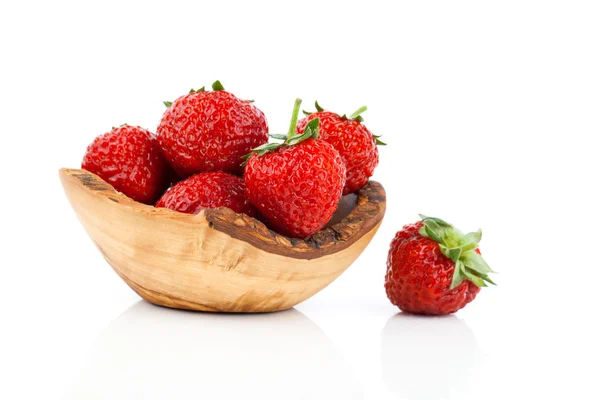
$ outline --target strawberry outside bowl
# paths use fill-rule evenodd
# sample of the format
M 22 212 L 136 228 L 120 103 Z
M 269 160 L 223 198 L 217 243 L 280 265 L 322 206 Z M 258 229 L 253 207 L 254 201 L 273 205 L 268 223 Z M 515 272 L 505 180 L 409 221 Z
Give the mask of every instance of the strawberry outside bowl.
M 311 297 L 332 282 L 351 265 L 367 246 L 379 228 L 385 212 L 386 200 L 384 188 L 379 183 L 371 181 L 355 195 L 345 196 L 332 220 L 325 228 L 306 240 L 285 237 L 270 230 L 261 222 L 244 214 L 238 214 L 227 208 L 205 209 L 195 216 L 139 203 L 118 192 L 94 173 L 78 169 L 60 169 L 59 175 L 67 197 L 78 218 L 101 253 L 117 274 L 142 298 L 156 305 L 182 309 L 219 312 L 269 312 L 287 309 Z

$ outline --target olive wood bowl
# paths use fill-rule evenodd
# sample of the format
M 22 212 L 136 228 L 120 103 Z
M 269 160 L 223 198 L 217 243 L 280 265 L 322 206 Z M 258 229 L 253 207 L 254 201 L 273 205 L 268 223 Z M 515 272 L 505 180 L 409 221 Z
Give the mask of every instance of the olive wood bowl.
M 195 216 L 139 203 L 118 192 L 95 174 L 80 169 L 60 169 L 59 175 L 67 197 L 78 218 L 101 253 L 118 275 L 142 298 L 154 304 L 174 308 L 221 312 L 269 312 L 287 309 L 311 297 L 332 282 L 353 263 L 366 247 L 378 229 L 385 213 L 385 192 L 381 184 L 371 181 L 355 196 L 346 216 L 336 223 L 332 223 L 306 240 L 285 237 L 270 230 L 261 222 L 244 214 L 238 214 L 227 208 L 205 209 Z

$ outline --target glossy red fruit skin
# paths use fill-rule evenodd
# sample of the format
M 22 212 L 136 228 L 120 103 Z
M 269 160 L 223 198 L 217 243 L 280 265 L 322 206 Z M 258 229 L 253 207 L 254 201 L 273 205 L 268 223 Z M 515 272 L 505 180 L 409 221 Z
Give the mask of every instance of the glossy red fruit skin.
M 361 122 L 351 119 L 346 119 L 332 112 L 326 111 L 319 111 L 309 115 L 298 122 L 297 132 L 302 133 L 309 121 L 319 117 L 319 140 L 323 140 L 331 144 L 340 154 L 346 166 L 347 175 L 343 195 L 356 192 L 365 186 L 378 164 L 379 160 L 377 145 L 372 133 Z
M 338 152 L 329 143 L 312 139 L 308 139 L 294 146 L 284 146 L 260 156 L 252 155 L 248 161 L 244 174 L 248 198 L 260 212 L 267 225 L 276 232 L 289 237 L 306 238 L 321 230 L 331 218 L 341 197 L 345 179 L 345 166 Z
M 170 168 L 164 157 L 154 134 L 140 127 L 126 125 L 99 136 L 89 145 L 82 161 L 82 168 L 97 175 L 110 184 L 118 191 L 139 202 L 152 205 L 168 185 L 168 176 Z
M 451 314 L 457 311 L 473 300 L 481 289 L 470 281 L 464 279 L 454 290 L 449 290 L 451 284 L 455 266 L 453 261 L 442 254 L 438 243 L 429 238 L 421 236 L 419 232 L 422 222 L 404 226 L 398 233 L 391 243 L 387 261 L 387 270 L 385 278 L 385 285 L 386 293 L 391 302 L 405 312 L 418 314 L 437 315 Z
M 243 161 L 241 157 L 249 153 L 254 148 L 268 142 L 268 126 L 264 114 L 250 102 L 239 99 L 227 91 L 220 90 L 209 92 L 193 92 L 180 97 L 167 108 L 157 129 L 158 140 L 166 158 L 181 177 L 187 177 L 197 173 L 222 170 L 240 175 L 243 169 L 240 165 Z
M 176 184 L 163 195 L 155 205 L 159 208 L 166 208 L 184 213 L 195 214 L 199 213 L 203 208 L 210 208 L 227 207 L 238 213 L 244 213 L 252 217 L 257 217 L 256 211 L 249 201 L 246 195 L 244 179 L 224 172 L 208 172 L 198 174 Z

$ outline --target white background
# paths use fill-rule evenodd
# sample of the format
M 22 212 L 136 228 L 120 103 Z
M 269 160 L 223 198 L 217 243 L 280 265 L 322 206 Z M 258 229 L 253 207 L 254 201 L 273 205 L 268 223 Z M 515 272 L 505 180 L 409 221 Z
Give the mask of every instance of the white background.
M 0 394 L 1 399 L 185 399 L 189 398 L 334 399 L 415 399 L 598 398 L 598 283 L 600 279 L 598 196 L 600 113 L 600 5 L 594 1 L 489 1 L 306 2 L 124 2 L 2 2 L 0 9 L 0 192 L 1 265 Z M 307 109 L 314 100 L 335 111 L 350 112 L 366 103 L 365 124 L 390 145 L 380 150 L 381 161 L 374 178 L 386 187 L 389 207 L 382 227 L 366 251 L 336 282 L 294 310 L 270 315 L 228 316 L 173 311 L 144 304 L 109 268 L 79 224 L 58 184 L 59 167 L 78 167 L 86 146 L 95 136 L 125 122 L 155 129 L 165 108 L 162 103 L 217 79 L 239 97 L 252 99 L 266 113 L 272 132 L 286 131 L 294 97 L 304 98 Z M 386 299 L 383 283 L 388 245 L 397 229 L 416 220 L 419 213 L 442 217 L 464 230 L 483 228 L 482 252 L 495 271 L 498 287 L 484 289 L 473 303 L 452 317 L 420 318 L 400 314 Z

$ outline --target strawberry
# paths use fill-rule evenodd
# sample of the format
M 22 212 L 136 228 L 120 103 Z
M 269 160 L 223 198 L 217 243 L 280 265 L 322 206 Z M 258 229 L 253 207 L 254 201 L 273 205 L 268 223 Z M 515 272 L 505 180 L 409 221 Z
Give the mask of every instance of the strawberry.
M 391 302 L 403 311 L 419 314 L 440 315 L 454 313 L 472 301 L 486 283 L 494 284 L 487 274 L 493 272 L 481 256 L 478 245 L 482 235 L 481 231 L 465 234 L 449 224 L 439 219 L 421 216 L 422 221 L 405 226 L 396 235 L 391 244 L 387 261 L 387 271 L 385 279 L 385 287 L 387 295 Z
M 346 172 L 344 164 L 338 152 L 327 142 L 318 140 L 318 119 L 311 121 L 306 127 L 302 135 L 296 135 L 295 131 L 301 100 L 297 98 L 288 135 L 270 135 L 275 138 L 285 140 L 283 143 L 269 143 L 255 149 L 248 156 L 244 174 L 248 198 L 260 212 L 269 226 L 276 231 L 289 237 L 306 238 L 323 228 L 332 216 L 342 195 Z
M 116 189 L 134 200 L 147 204 L 153 204 L 167 186 L 170 172 L 170 168 L 165 160 L 155 136 L 150 132 L 138 126 L 122 125 L 96 138 L 88 147 L 82 162 L 82 168 L 97 175 L 110 184 Z
M 363 123 L 363 118 L 359 115 L 366 110 L 366 105 L 360 108 L 348 117 L 344 115 L 339 115 L 330 111 L 326 111 L 315 101 L 317 112 L 311 113 L 304 111 L 307 116 L 298 122 L 297 133 L 303 132 L 307 124 L 314 119 L 319 119 L 319 131 L 320 139 L 330 143 L 340 154 L 346 166 L 347 173 L 343 195 L 356 192 L 365 186 L 378 164 L 379 158 L 377 145 L 386 145 L 369 131 Z
M 212 86 L 213 92 L 207 91 L 202 88 L 180 97 L 173 102 L 165 102 L 167 108 L 157 129 L 158 140 L 167 159 L 180 176 L 187 177 L 200 172 L 215 171 L 221 170 L 239 174 L 243 171 L 240 165 L 242 156 L 249 153 L 251 149 L 268 141 L 268 127 L 264 114 L 249 101 L 239 99 L 224 89 L 220 82 L 216 81 Z
M 255 210 L 246 197 L 244 180 L 240 177 L 223 172 L 208 172 L 198 174 L 176 184 L 163 195 L 156 204 L 156 207 L 166 208 L 184 213 L 195 214 L 199 213 L 203 208 L 210 208 L 227 207 L 238 213 L 244 213 L 255 218 L 256 214 Z

